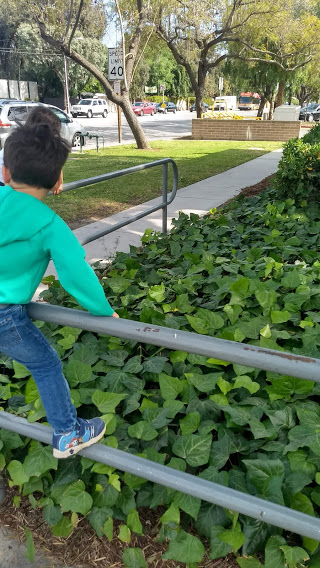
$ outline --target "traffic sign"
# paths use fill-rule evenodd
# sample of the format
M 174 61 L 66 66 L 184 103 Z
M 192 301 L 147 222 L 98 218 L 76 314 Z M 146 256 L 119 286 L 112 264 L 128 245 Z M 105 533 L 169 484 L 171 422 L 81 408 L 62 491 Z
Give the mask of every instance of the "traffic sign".
M 108 80 L 123 80 L 123 52 L 122 48 L 108 48 Z
M 166 89 L 165 84 L 160 84 L 160 91 L 163 91 L 163 93 Z
M 166 108 L 166 106 L 164 102 L 161 104 L 161 106 L 162 108 Z

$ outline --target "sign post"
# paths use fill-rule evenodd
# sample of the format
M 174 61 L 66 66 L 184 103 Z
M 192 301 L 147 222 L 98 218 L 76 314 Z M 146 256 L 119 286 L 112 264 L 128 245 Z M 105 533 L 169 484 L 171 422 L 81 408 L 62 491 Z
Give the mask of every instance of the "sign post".
M 221 110 L 221 101 L 223 86 L 223 77 L 219 77 L 219 85 L 220 97 L 219 106 L 219 110 Z
M 165 84 L 160 84 L 160 91 L 162 92 L 163 98 L 163 104 L 164 102 L 164 96 L 165 88 L 166 90 Z
M 119 96 L 121 93 L 120 81 L 123 80 L 124 71 L 123 58 L 123 51 L 122 46 L 118 48 L 108 48 L 108 80 L 111 81 L 113 80 L 114 90 Z M 117 105 L 118 127 L 118 140 L 120 144 L 122 142 L 121 119 L 121 109 L 119 105 Z

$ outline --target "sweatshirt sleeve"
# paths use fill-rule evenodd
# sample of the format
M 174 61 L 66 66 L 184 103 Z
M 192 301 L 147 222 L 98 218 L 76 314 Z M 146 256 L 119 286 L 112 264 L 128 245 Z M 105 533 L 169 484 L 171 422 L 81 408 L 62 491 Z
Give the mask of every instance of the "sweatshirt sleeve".
M 98 279 L 93 270 L 85 260 L 86 252 L 67 225 L 59 216 L 55 215 L 50 225 L 46 227 L 44 247 L 50 254 L 58 274 L 60 282 L 67 292 L 74 296 L 81 306 L 94 315 L 101 316 L 111 316 L 114 312 L 105 296 L 104 291 Z

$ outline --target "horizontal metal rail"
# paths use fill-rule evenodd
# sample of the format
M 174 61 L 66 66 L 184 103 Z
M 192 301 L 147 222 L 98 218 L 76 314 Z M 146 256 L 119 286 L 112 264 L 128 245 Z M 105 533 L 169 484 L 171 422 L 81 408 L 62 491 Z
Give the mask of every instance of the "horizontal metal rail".
M 175 350 L 180 350 L 239 364 L 313 381 L 320 382 L 320 360 L 315 358 L 297 355 L 286 352 L 267 349 L 257 346 L 235 342 L 189 332 L 128 320 L 94 316 L 87 312 L 45 304 L 31 302 L 27 307 L 29 316 L 34 319 L 56 323 L 95 332 L 133 340 L 164 347 Z
M 119 337 L 127 338 L 176 350 L 185 350 L 189 352 L 286 374 L 311 380 L 320 380 L 320 360 L 256 347 L 173 329 L 150 325 L 134 321 L 95 316 L 83 311 L 36 303 L 31 303 L 28 307 L 29 316 L 36 319 Z M 279 527 L 320 541 L 320 519 L 302 513 L 200 478 L 101 444 L 96 444 L 80 453 L 93 460 L 133 474 L 148 480 L 199 498 L 222 507 L 227 508 Z M 26 419 L 1 411 L 0 416 L 0 427 L 16 432 L 21 435 L 33 438 L 47 444 L 51 444 L 52 436 L 52 429 L 42 424 L 29 424 Z
M 102 444 L 97 444 L 80 452 L 80 454 L 95 461 L 138 476 L 148 480 L 214 504 L 230 509 L 276 526 L 320 541 L 320 519 L 299 512 L 238 491 L 174 469 Z M 52 444 L 52 428 L 38 423 L 30 424 L 26 419 L 18 417 L 3 411 L 0 415 L 0 427 L 37 440 L 46 444 Z
M 155 167 L 162 166 L 162 201 L 161 203 L 142 212 L 129 219 L 127 219 L 101 231 L 99 231 L 80 241 L 82 245 L 87 244 L 136 221 L 158 210 L 162 209 L 162 232 L 167 233 L 167 208 L 172 202 L 176 196 L 178 185 L 178 173 L 177 166 L 173 159 L 169 158 L 163 159 L 135 166 L 121 170 L 100 175 L 64 184 L 63 188 L 63 192 L 77 189 L 113 179 L 126 175 L 149 169 Z M 172 164 L 173 176 L 173 182 L 172 191 L 168 197 L 168 164 Z

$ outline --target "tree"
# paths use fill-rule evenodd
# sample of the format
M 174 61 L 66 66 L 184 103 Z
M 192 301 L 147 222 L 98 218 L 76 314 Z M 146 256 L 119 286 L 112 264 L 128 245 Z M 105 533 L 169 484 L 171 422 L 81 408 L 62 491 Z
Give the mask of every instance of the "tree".
M 196 96 L 197 117 L 201 115 L 203 97 L 206 77 L 209 71 L 217 67 L 227 59 L 239 59 L 247 62 L 262 62 L 269 66 L 275 66 L 284 71 L 291 71 L 311 60 L 311 55 L 301 50 L 301 43 L 297 40 L 284 45 L 285 33 L 281 44 L 286 50 L 273 49 L 272 42 L 269 42 L 269 29 L 266 34 L 266 24 L 272 31 L 272 23 L 276 24 L 274 34 L 287 28 L 286 18 L 290 11 L 297 11 L 298 2 L 288 0 L 289 8 L 278 0 L 271 2 L 267 0 L 219 0 L 203 0 L 201 4 L 192 0 L 158 0 L 157 5 L 156 29 L 158 34 L 167 44 L 179 64 L 184 66 L 189 76 L 191 84 Z M 318 23 L 316 16 L 311 16 L 308 23 L 308 32 L 312 23 Z M 309 46 L 315 39 L 316 35 L 314 31 L 306 42 Z M 310 0 L 300 0 L 301 6 Z M 296 17 L 297 26 L 300 18 Z
M 15 35 L 15 44 L 18 50 L 24 54 L 23 57 L 24 70 L 36 76 L 41 85 L 41 77 L 48 77 L 48 72 L 54 72 L 59 79 L 63 88 L 65 87 L 64 78 L 64 63 L 62 54 L 57 51 L 43 49 L 43 41 L 41 38 L 38 27 L 33 24 L 27 23 L 22 23 L 18 28 Z M 75 49 L 103 72 L 106 66 L 107 52 L 106 48 L 99 39 L 84 37 L 80 30 L 74 40 Z M 68 66 L 68 74 L 71 94 L 76 95 L 81 92 L 91 75 L 87 70 L 75 63 L 71 62 Z
M 117 94 L 103 72 L 76 49 L 74 40 L 76 32 L 84 15 L 85 0 L 50 0 L 44 5 L 40 0 L 36 0 L 30 7 L 33 17 L 38 24 L 42 39 L 55 49 L 59 51 L 91 73 L 101 84 L 110 100 L 121 107 L 137 143 L 138 148 L 146 150 L 149 146 L 142 128 L 133 111 L 129 96 L 129 92 L 135 64 L 137 60 L 143 31 L 148 21 L 150 0 L 133 0 L 127 2 L 130 13 L 130 39 L 127 43 L 124 61 L 124 78 L 121 85 L 121 94 Z M 119 17 L 121 16 L 118 0 L 115 1 Z M 126 43 L 124 33 L 122 33 L 123 45 Z

